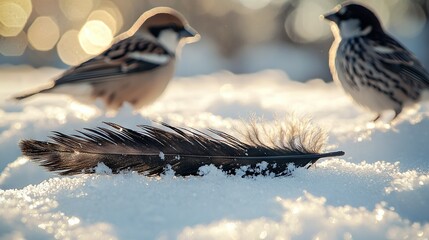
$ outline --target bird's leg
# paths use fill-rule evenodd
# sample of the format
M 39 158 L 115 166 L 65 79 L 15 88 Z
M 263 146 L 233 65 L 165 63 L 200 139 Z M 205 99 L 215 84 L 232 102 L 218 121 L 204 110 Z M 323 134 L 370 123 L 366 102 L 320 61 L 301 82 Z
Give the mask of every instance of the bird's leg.
M 382 114 L 378 113 L 375 119 L 372 120 L 373 124 L 374 123 L 380 119 L 381 115 Z
M 395 114 L 393 118 L 392 118 L 390 122 L 392 122 L 399 116 L 402 111 L 402 109 L 398 109 L 400 110 L 395 110 Z

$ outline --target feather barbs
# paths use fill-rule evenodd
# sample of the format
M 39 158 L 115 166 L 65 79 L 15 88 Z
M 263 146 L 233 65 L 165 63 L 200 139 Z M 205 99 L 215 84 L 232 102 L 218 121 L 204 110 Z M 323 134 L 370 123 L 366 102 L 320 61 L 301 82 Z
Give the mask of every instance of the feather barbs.
M 227 133 L 212 129 L 205 133 L 194 129 L 174 127 L 165 123 L 161 123 L 164 129 L 147 125 L 138 126 L 141 131 L 137 131 L 112 123 L 104 123 L 110 127 L 86 128 L 77 135 L 68 135 L 55 131 L 50 142 L 31 140 L 24 140 L 20 144 L 23 154 L 51 171 L 64 175 L 70 175 L 84 173 L 94 173 L 97 166 L 102 163 L 111 169 L 113 174 L 123 171 L 134 171 L 149 176 L 162 174 L 169 167 L 178 175 L 182 176 L 193 175 L 199 175 L 199 168 L 206 165 L 213 165 L 229 174 L 234 174 L 245 169 L 245 175 L 273 174 L 277 176 L 290 174 L 288 164 L 293 164 L 297 167 L 309 166 L 314 163 L 320 158 L 343 155 L 343 152 L 320 153 L 316 151 L 321 145 L 320 133 L 310 132 L 294 127 L 287 131 L 283 129 L 281 133 L 285 135 L 280 140 L 280 145 L 271 139 L 269 144 L 264 141 L 261 136 L 267 134 L 255 125 L 250 124 L 243 134 L 247 140 L 241 140 Z M 318 143 L 310 147 L 302 144 L 311 142 L 311 138 Z M 261 169 L 262 164 L 265 168 Z

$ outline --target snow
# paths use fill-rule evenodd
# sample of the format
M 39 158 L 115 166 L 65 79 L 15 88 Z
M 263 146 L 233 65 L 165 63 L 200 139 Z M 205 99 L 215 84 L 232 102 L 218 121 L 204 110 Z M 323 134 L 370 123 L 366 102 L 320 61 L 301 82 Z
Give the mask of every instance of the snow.
M 304 83 L 293 81 L 281 70 L 266 70 L 252 74 L 240 75 L 224 72 L 174 79 L 160 99 L 150 107 L 134 113 L 130 106 L 125 106 L 115 114 L 104 114 L 102 104 L 86 105 L 64 96 L 42 96 L 33 98 L 20 104 L 8 100 L 12 95 L 47 83 L 49 79 L 60 73 L 61 69 L 47 68 L 36 69 L 26 66 L 0 66 L 0 203 L 0 239 L 75 239 L 330 239 L 429 239 L 429 233 L 429 167 L 427 141 L 429 137 L 429 104 L 425 103 L 406 111 L 392 126 L 385 123 L 394 113 L 384 117 L 385 122 L 367 124 L 374 116 L 357 107 L 336 85 L 315 78 Z M 111 175 L 106 167 L 101 164 L 97 167 L 97 174 L 63 177 L 47 172 L 21 155 L 17 144 L 20 139 L 32 138 L 45 141 L 53 130 L 71 134 L 82 128 L 100 126 L 103 121 L 114 122 L 133 129 L 139 124 L 157 124 L 152 121 L 163 121 L 175 125 L 202 129 L 210 127 L 232 133 L 244 120 L 263 117 L 264 124 L 271 125 L 292 115 L 300 119 L 311 118 L 313 123 L 325 129 L 329 136 L 326 151 L 343 150 L 347 154 L 341 158 L 323 159 L 310 169 L 295 169 L 292 176 L 276 178 L 268 177 L 244 178 L 237 176 L 227 176 L 210 165 L 200 170 L 206 174 L 202 177 L 176 177 L 170 172 L 160 177 L 146 177 L 131 173 Z

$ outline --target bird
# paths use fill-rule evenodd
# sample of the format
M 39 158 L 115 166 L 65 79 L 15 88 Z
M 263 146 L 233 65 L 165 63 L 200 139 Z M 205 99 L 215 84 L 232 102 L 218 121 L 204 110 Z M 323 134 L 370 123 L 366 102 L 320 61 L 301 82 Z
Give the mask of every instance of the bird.
M 147 176 L 159 176 L 172 170 L 176 176 L 193 176 L 204 175 L 208 172 L 200 168 L 210 164 L 229 175 L 252 176 L 290 176 L 294 168 L 303 167 L 309 167 L 320 158 L 345 155 L 343 151 L 321 153 L 324 143 L 324 136 L 320 131 L 289 125 L 289 131 L 283 127 L 278 130 L 278 138 L 261 139 L 266 131 L 258 129 L 256 124 L 250 124 L 241 134 L 246 137 L 242 141 L 229 134 L 209 128 L 208 133 L 189 128 L 180 128 L 161 122 L 162 127 L 146 125 L 140 125 L 140 131 L 133 130 L 114 123 L 104 122 L 108 127 L 87 128 L 78 135 L 69 135 L 55 131 L 50 141 L 41 141 L 29 139 L 20 141 L 21 152 L 32 161 L 44 167 L 49 171 L 64 175 L 104 173 L 118 174 L 124 172 L 135 172 Z
M 15 100 L 21 100 L 42 93 L 52 93 L 67 94 L 83 102 L 90 102 L 101 98 L 108 110 L 117 110 L 126 102 L 130 103 L 135 110 L 154 102 L 165 90 L 174 73 L 176 60 L 184 44 L 198 41 L 200 37 L 197 31 L 190 26 L 182 14 L 169 7 L 157 7 L 143 13 L 129 30 L 117 36 L 110 47 L 100 54 L 78 65 L 67 70 L 48 86 L 42 89 L 14 97 Z
M 374 12 L 367 7 L 353 2 L 348 2 L 336 7 L 334 11 L 321 16 L 330 22 L 334 40 L 329 52 L 329 66 L 333 78 L 357 104 L 377 114 L 373 122 L 379 121 L 385 111 L 393 110 L 395 114 L 390 122 L 394 121 L 400 114 L 404 108 L 420 101 L 422 93 L 429 88 L 429 73 L 412 53 L 384 30 L 380 21 Z

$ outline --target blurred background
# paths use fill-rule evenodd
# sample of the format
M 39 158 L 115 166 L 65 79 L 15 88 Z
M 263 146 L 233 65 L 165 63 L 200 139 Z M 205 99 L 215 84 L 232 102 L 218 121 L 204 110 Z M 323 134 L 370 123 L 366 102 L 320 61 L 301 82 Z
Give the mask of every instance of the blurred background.
M 279 69 L 285 71 L 292 79 L 302 81 L 314 78 L 321 78 L 326 81 L 331 81 L 328 66 L 328 52 L 333 39 L 328 23 L 320 19 L 320 15 L 326 13 L 342 1 L 332 0 L 194 0 L 171 1 L 163 0 L 0 0 L 0 64 L 27 64 L 35 67 L 50 66 L 64 69 L 77 64 L 102 51 L 110 44 L 114 36 L 128 29 L 143 12 L 157 6 L 170 6 L 183 13 L 193 27 L 199 31 L 202 36 L 201 41 L 184 47 L 176 76 L 187 76 L 205 74 L 225 70 L 235 73 L 250 73 L 266 69 Z M 373 8 L 377 13 L 386 29 L 416 54 L 426 68 L 429 68 L 429 28 L 428 24 L 429 0 L 375 0 L 373 1 L 359 1 Z

